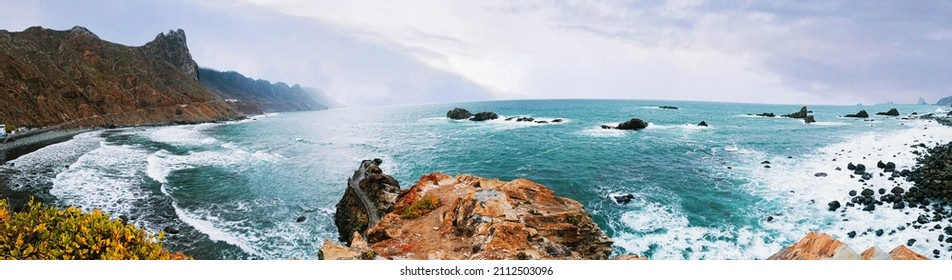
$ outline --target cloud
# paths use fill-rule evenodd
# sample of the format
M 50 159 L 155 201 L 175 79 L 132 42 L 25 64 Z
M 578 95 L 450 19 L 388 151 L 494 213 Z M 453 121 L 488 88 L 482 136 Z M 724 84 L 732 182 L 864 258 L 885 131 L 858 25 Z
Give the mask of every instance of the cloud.
M 716 2 L 685 0 L 580 1 L 566 0 L 504 1 L 348 1 L 244 0 L 238 3 L 222 1 L 198 2 L 163 1 L 64 3 L 34 2 L 13 5 L 24 15 L 0 19 L 0 23 L 25 22 L 68 28 L 77 24 L 86 25 L 103 38 L 142 44 L 159 31 L 182 27 L 187 31 L 193 54 L 201 65 L 221 69 L 231 69 L 256 77 L 320 87 L 345 103 L 371 105 L 491 99 L 587 98 L 662 99 L 778 103 L 839 104 L 886 102 L 914 102 L 920 95 L 931 101 L 952 94 L 949 74 L 952 70 L 952 3 L 926 1 L 904 2 L 882 1 L 746 1 Z

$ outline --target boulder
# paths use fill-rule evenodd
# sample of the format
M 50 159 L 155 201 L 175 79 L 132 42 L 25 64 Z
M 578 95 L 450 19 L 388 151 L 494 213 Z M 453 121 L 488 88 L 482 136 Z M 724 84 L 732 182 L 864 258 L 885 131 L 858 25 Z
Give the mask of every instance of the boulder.
M 481 113 L 477 113 L 471 118 L 469 119 L 472 121 L 483 121 L 497 119 L 498 117 L 497 113 L 491 112 L 479 112 Z
M 708 127 L 708 125 L 705 121 L 701 121 L 701 122 L 697 124 L 697 126 L 702 127 Z
M 348 179 L 347 185 L 343 196 L 337 204 L 334 220 L 339 232 L 339 239 L 343 242 L 349 244 L 355 233 L 365 236 L 368 229 L 378 222 L 382 216 L 392 211 L 400 191 L 400 185 L 394 178 L 383 173 L 379 166 L 383 161 L 379 159 L 362 161 L 352 177 Z
M 563 119 L 555 119 L 550 122 L 554 123 L 560 123 L 564 121 Z
M 869 117 L 868 113 L 864 110 L 860 110 L 858 113 L 854 114 L 849 114 L 845 115 L 845 117 L 858 118 L 867 118 Z
M 813 123 L 817 122 L 816 121 L 813 115 L 809 115 L 804 118 L 804 122 L 808 124 Z
M 447 112 L 447 117 L 451 119 L 458 120 L 462 120 L 471 118 L 473 116 L 471 112 L 465 109 L 461 108 L 455 108 Z
M 828 203 L 829 211 L 834 211 L 841 207 L 841 206 L 840 202 L 836 201 L 832 201 Z
M 773 113 L 767 112 L 764 113 L 756 114 L 756 116 L 767 117 L 773 117 L 777 116 Z
M 895 108 L 892 108 L 886 112 L 879 112 L 875 115 L 895 116 L 899 116 L 900 115 L 899 111 Z
M 666 109 L 677 110 L 680 108 L 673 106 L 659 106 L 660 109 Z
M 638 130 L 646 128 L 648 125 L 646 122 L 640 119 L 636 118 L 633 118 L 628 121 L 621 123 L 616 127 L 617 129 L 626 130 Z

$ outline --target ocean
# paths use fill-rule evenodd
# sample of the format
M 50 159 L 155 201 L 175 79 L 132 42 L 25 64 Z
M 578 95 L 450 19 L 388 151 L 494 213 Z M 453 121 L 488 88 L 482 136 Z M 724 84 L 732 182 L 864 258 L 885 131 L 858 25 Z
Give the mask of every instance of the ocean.
M 886 251 L 911 239 L 919 240 L 909 247 L 926 255 L 939 246 L 938 231 L 908 227 L 923 210 L 881 208 L 869 213 L 853 206 L 843 211 L 828 211 L 828 201 L 848 202 L 850 189 L 911 187 L 912 183 L 887 181 L 888 174 L 860 182 L 845 168 L 848 163 L 862 163 L 874 170 L 878 160 L 895 162 L 899 170 L 913 168 L 917 156 L 910 145 L 921 143 L 932 146 L 952 140 L 952 128 L 921 120 L 871 115 L 869 120 L 839 117 L 863 109 L 872 114 L 896 107 L 903 116 L 947 111 L 946 107 L 922 105 L 810 106 L 818 122 L 807 125 L 800 119 L 748 116 L 769 111 L 778 115 L 796 112 L 801 106 L 665 101 L 605 100 L 531 100 L 366 108 L 270 114 L 227 123 L 128 128 L 89 132 L 14 159 L 0 167 L 0 178 L 13 192 L 28 193 L 49 204 L 102 210 L 151 231 L 178 231 L 165 237 L 165 247 L 201 259 L 315 259 L 323 240 L 338 238 L 333 215 L 348 178 L 363 159 L 382 158 L 382 169 L 408 188 L 427 173 L 469 174 L 505 180 L 528 178 L 582 203 L 605 233 L 614 240 L 614 254 L 637 254 L 654 259 L 764 259 L 813 230 L 828 233 L 859 251 L 874 245 Z M 455 107 L 496 112 L 502 118 L 485 122 L 457 121 L 446 118 L 446 112 Z M 639 131 L 605 130 L 600 125 L 613 125 L 637 117 L 649 122 L 649 127 Z M 503 120 L 513 116 L 528 116 L 540 120 L 564 119 L 561 123 L 529 123 Z M 630 194 L 632 202 L 622 204 L 614 198 Z M 943 249 L 939 258 L 948 259 L 952 253 Z M 854 239 L 846 236 L 851 230 L 859 233 Z M 657 108 L 677 105 L 677 110 Z M 884 228 L 882 237 L 872 233 Z M 696 126 L 703 120 L 709 127 Z

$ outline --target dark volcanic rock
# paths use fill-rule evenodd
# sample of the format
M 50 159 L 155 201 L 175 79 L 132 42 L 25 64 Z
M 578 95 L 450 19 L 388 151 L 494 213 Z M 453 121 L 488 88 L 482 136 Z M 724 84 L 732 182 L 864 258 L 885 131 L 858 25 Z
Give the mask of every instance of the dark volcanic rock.
M 864 110 L 860 110 L 858 113 L 854 114 L 849 114 L 845 115 L 845 117 L 860 118 L 868 118 L 869 116 L 869 114 Z
M 606 125 L 601 125 L 599 126 L 603 129 L 614 129 L 614 127 Z
M 668 109 L 677 110 L 680 108 L 673 106 L 659 106 L 660 109 Z
M 892 108 L 886 112 L 879 112 L 875 115 L 895 116 L 899 116 L 900 115 L 899 111 L 895 108 Z
M 828 203 L 829 209 L 830 211 L 834 211 L 840 208 L 841 206 L 840 202 L 838 201 L 832 201 Z
M 640 119 L 636 118 L 633 118 L 628 121 L 621 123 L 617 126 L 617 129 L 628 130 L 638 130 L 646 128 L 648 125 L 646 122 Z
M 177 229 L 171 226 L 168 226 L 164 227 L 163 231 L 168 234 L 178 234 L 180 231 Z
M 306 221 L 306 217 L 305 216 L 301 216 L 297 218 L 296 221 L 296 222 L 300 223 Z
M 458 120 L 468 119 L 472 117 L 472 113 L 469 111 L 465 109 L 461 108 L 455 108 L 447 112 L 447 118 Z
M 814 174 L 816 178 L 817 177 L 827 177 L 828 175 L 828 174 L 823 172 L 819 172 Z
M 773 117 L 777 116 L 773 113 L 767 112 L 764 113 L 756 114 L 756 116 L 767 117 Z
M 705 121 L 701 121 L 701 122 L 697 124 L 697 126 L 704 127 L 708 127 L 708 125 Z
M 483 121 L 497 119 L 498 117 L 497 113 L 491 112 L 481 112 L 476 114 L 469 120 L 474 121 Z
M 781 117 L 797 118 L 801 118 L 799 119 L 806 118 L 808 114 L 808 110 L 806 106 L 803 106 L 800 110 L 800 111 L 794 113 L 781 115 L 783 116 Z
M 344 242 L 350 243 L 354 232 L 358 232 L 363 236 L 367 235 L 367 230 L 379 221 L 382 216 L 392 211 L 397 200 L 400 189 L 399 183 L 392 177 L 383 173 L 379 166 L 383 161 L 376 159 L 374 160 L 364 160 L 351 178 L 348 178 L 347 186 L 343 196 L 336 206 L 336 211 L 334 220 L 340 234 L 339 239 Z
M 866 170 L 866 166 L 862 164 L 857 164 L 859 165 L 856 165 L 854 170 L 854 174 L 858 175 L 862 175 L 865 174 Z
M 851 170 L 851 171 L 856 169 L 856 165 L 854 165 L 851 161 L 849 164 L 848 162 L 847 169 L 850 170 Z
M 804 122 L 808 124 L 813 123 L 817 122 L 816 121 L 813 115 L 808 115 L 808 116 L 804 118 Z
M 615 196 L 614 199 L 618 204 L 626 205 L 630 203 L 634 199 L 634 195 L 632 194 L 627 194 L 625 195 Z

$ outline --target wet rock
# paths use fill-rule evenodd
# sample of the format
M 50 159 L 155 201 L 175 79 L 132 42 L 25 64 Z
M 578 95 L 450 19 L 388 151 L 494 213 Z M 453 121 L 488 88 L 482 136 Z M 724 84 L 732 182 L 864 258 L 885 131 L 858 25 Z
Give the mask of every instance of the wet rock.
M 900 195 L 905 192 L 904 191 L 901 187 L 893 187 L 890 192 L 896 195 Z
M 847 233 L 847 234 L 849 238 L 853 238 L 857 235 L 856 231 L 851 231 Z
M 174 227 L 170 226 L 165 226 L 167 227 L 164 227 L 163 231 L 168 234 L 176 234 L 180 233 L 180 230 Z
M 802 119 L 807 117 L 808 113 L 808 110 L 806 106 L 803 106 L 800 110 L 800 111 L 794 113 L 781 115 L 784 117 L 793 118 L 798 118 Z
M 556 119 L 552 120 L 552 123 L 560 123 L 564 121 L 563 119 Z
M 906 244 L 906 246 L 913 246 L 915 244 L 916 240 L 917 239 L 909 239 Z
M 883 235 L 884 234 L 884 230 L 880 229 L 879 229 L 875 231 L 876 236 L 878 237 Z
M 859 175 L 863 175 L 866 171 L 866 166 L 862 164 L 858 164 L 855 166 L 854 173 L 854 174 Z
M 767 117 L 773 117 L 777 116 L 773 113 L 767 112 L 764 113 L 756 114 L 756 116 Z
M 829 211 L 834 211 L 840 208 L 841 206 L 840 202 L 835 200 L 828 203 Z
M 617 129 L 626 130 L 638 130 L 646 128 L 648 125 L 646 122 L 640 119 L 636 118 L 633 118 L 628 121 L 621 123 L 617 126 Z
M 630 203 L 634 199 L 634 195 L 632 194 L 627 194 L 625 195 L 615 196 L 614 199 L 618 204 L 626 205 Z
M 850 190 L 848 194 L 851 196 L 855 196 L 857 195 L 857 191 L 855 190 Z
M 828 175 L 828 174 L 823 172 L 819 172 L 814 174 L 816 178 L 817 177 L 827 177 Z
M 817 122 L 816 121 L 815 118 L 813 115 L 809 115 L 804 118 L 804 122 L 808 124 Z
M 863 211 L 867 211 L 870 212 L 875 210 L 875 208 L 876 204 L 867 204 L 863 209 Z
M 881 169 L 885 168 L 886 166 L 884 162 L 880 160 L 880 161 L 877 162 L 877 167 Z
M 705 121 L 701 121 L 701 122 L 697 124 L 697 126 L 702 127 L 708 127 L 708 125 Z
M 306 217 L 304 216 L 299 216 L 296 220 L 296 222 L 301 223 L 305 221 L 306 221 Z
M 864 110 L 860 110 L 858 113 L 854 114 L 849 114 L 845 115 L 845 117 L 858 118 L 868 118 L 869 116 L 869 114 Z
M 657 108 L 664 109 L 678 110 L 679 108 L 675 106 L 660 106 Z
M 465 109 L 461 108 L 455 108 L 447 112 L 447 118 L 448 118 L 456 120 L 462 120 L 471 118 L 473 116 L 472 113 Z
M 866 197 L 870 197 L 876 193 L 871 189 L 863 189 L 861 193 L 862 196 Z
M 601 125 L 599 126 L 603 129 L 613 129 L 615 128 L 607 125 Z
M 849 164 L 848 162 L 847 169 L 850 170 L 851 170 L 851 171 L 856 169 L 856 165 L 854 165 L 851 161 Z
M 917 222 L 921 224 L 926 224 L 930 222 L 930 220 L 927 216 L 923 215 L 921 215 L 917 218 Z
M 896 168 L 896 164 L 893 162 L 889 162 L 885 164 L 884 172 L 895 172 Z M 897 177 L 899 176 L 895 176 L 893 177 Z
M 886 190 L 884 188 L 880 188 L 878 191 L 879 194 L 882 195 L 886 193 Z
M 472 121 L 483 121 L 497 119 L 498 117 L 497 113 L 491 112 L 481 112 L 476 114 L 471 118 L 469 119 Z
M 879 112 L 875 115 L 895 116 L 899 116 L 900 115 L 899 111 L 895 108 L 892 108 L 886 112 Z

